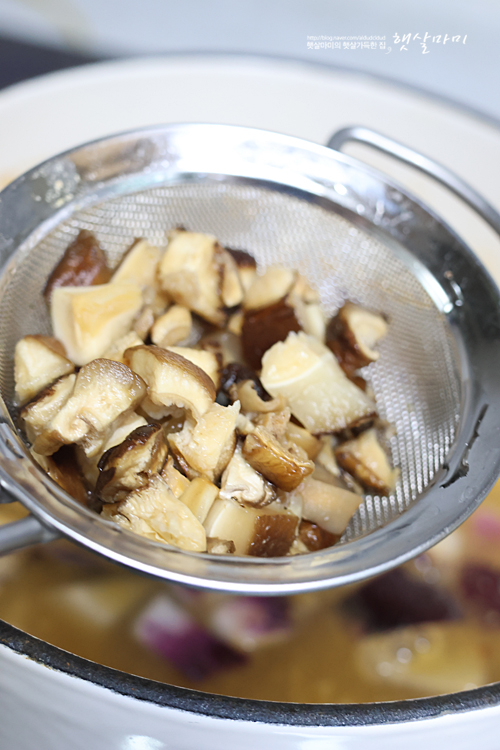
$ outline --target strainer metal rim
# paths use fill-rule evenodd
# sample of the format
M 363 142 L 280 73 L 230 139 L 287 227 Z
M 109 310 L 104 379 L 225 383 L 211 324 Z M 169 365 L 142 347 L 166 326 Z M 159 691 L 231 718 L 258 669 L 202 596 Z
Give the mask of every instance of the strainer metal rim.
M 500 364 L 500 292 L 475 256 L 448 226 L 402 188 L 374 170 L 345 155 L 293 137 L 242 127 L 194 124 L 147 128 L 99 140 L 57 156 L 22 176 L 0 194 L 0 254 L 6 261 L 0 277 L 0 291 L 5 275 L 16 271 L 10 256 L 17 249 L 34 245 L 58 223 L 87 203 L 161 184 L 173 184 L 188 179 L 207 182 L 220 180 L 223 173 L 231 179 L 266 185 L 320 203 L 334 202 L 352 221 L 382 233 L 409 249 L 437 282 L 443 311 L 459 342 L 474 352 L 473 374 L 466 359 L 462 362 L 462 417 L 455 442 L 444 465 L 416 503 L 398 518 L 365 537 L 306 556 L 271 559 L 220 557 L 182 552 L 143 541 L 82 508 L 30 461 L 3 401 L 0 406 L 0 484 L 11 495 L 20 500 L 48 528 L 60 532 L 119 563 L 184 584 L 240 593 L 288 594 L 340 585 L 379 573 L 410 558 L 436 543 L 466 518 L 485 496 L 500 472 L 500 447 L 494 442 L 500 428 L 500 389 L 492 375 Z M 486 357 L 483 340 L 470 340 L 478 332 L 464 329 L 464 317 L 479 300 L 487 312 L 489 349 Z M 453 289 L 461 284 L 461 274 L 473 273 L 472 297 L 459 305 Z M 52 189 L 53 201 L 39 201 L 41 186 Z M 444 271 L 450 265 L 457 271 L 452 289 Z M 339 194 L 338 185 L 348 185 L 349 191 Z M 54 183 L 63 179 L 62 189 L 54 191 Z M 445 246 L 446 262 L 438 253 Z M 127 170 L 123 180 L 123 159 Z

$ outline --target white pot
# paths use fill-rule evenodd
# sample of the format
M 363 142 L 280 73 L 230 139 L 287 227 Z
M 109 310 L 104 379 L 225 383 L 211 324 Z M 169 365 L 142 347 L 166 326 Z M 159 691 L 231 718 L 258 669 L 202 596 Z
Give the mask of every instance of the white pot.
M 29 636 L 4 623 L 0 623 L 0 749 L 5 750 L 193 750 L 256 750 L 402 750 L 442 750 L 449 747 L 455 750 L 499 750 L 498 729 L 500 721 L 500 684 L 443 697 L 386 703 L 338 705 L 291 704 L 230 698 L 176 687 L 133 676 L 89 662 Z

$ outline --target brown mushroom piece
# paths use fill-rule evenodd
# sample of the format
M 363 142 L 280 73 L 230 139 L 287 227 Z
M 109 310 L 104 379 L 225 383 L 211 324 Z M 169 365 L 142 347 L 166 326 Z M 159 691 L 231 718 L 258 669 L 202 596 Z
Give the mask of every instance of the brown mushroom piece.
M 178 304 L 188 308 L 206 320 L 218 326 L 223 326 L 227 319 L 226 307 L 238 305 L 243 297 L 243 291 L 239 282 L 236 265 L 230 254 L 221 247 L 213 235 L 177 230 L 172 235 L 160 263 L 159 273 L 162 288 Z
M 231 255 L 237 267 L 238 273 L 244 292 L 248 290 L 255 278 L 257 273 L 257 264 L 255 259 L 251 254 L 244 250 L 225 247 L 226 251 Z
M 73 363 L 67 358 L 64 346 L 56 338 L 40 335 L 27 335 L 17 342 L 14 353 L 14 366 L 15 392 L 18 403 L 23 404 L 32 399 L 47 386 L 62 376 L 73 372 L 75 368 Z
M 107 265 L 106 256 L 92 232 L 85 230 L 81 230 L 74 241 L 67 247 L 61 259 L 50 275 L 46 283 L 43 294 L 48 303 L 55 288 L 71 286 L 85 286 L 106 284 L 111 276 L 111 272 Z
M 259 508 L 243 506 L 234 500 L 218 498 L 214 503 L 204 523 L 207 536 L 233 541 L 236 555 L 247 555 L 263 557 L 283 556 L 287 554 L 295 537 L 299 519 L 292 513 L 283 508 L 278 502 Z
M 278 341 L 284 341 L 290 332 L 304 331 L 324 342 L 325 336 L 325 318 L 317 292 L 310 287 L 304 278 L 294 271 L 277 267 L 269 267 L 263 275 L 258 277 L 245 296 L 243 320 L 241 326 L 242 347 L 247 360 L 252 367 L 260 369 L 263 354 Z
M 155 420 L 178 413 L 182 409 L 188 410 L 196 422 L 208 410 L 215 401 L 216 391 L 213 381 L 202 369 L 181 355 L 153 345 L 149 346 L 143 345 L 126 350 L 124 358 L 134 372 L 141 376 L 147 385 L 147 394 L 142 404 L 143 410 Z
M 231 406 L 224 407 L 214 403 L 199 419 L 195 424 L 187 420 L 182 430 L 169 435 L 168 439 L 171 450 L 181 466 L 190 478 L 201 475 L 206 477 L 211 481 L 217 481 L 233 455 L 236 443 L 236 426 L 241 404 L 237 402 Z
M 90 488 L 83 473 L 80 468 L 74 454 L 74 446 L 64 446 L 51 456 L 45 456 L 38 454 L 32 449 L 31 454 L 34 459 L 49 476 L 63 489 L 72 497 L 85 506 L 89 506 L 90 502 Z
M 116 420 L 127 412 L 132 412 L 145 396 L 146 388 L 145 382 L 127 366 L 110 360 L 98 359 L 81 368 L 75 380 L 73 391 L 62 407 L 52 418 L 46 428 L 44 450 L 39 449 L 37 440 L 34 447 L 37 452 L 50 456 L 60 445 L 75 443 L 81 445 L 87 456 L 91 457 L 98 454 L 104 444 L 111 434 Z
M 172 305 L 166 312 L 155 320 L 151 330 L 151 339 L 154 344 L 164 348 L 178 344 L 189 339 L 192 327 L 192 315 L 188 308 L 180 305 Z
M 75 455 L 78 465 L 90 487 L 95 488 L 99 473 L 98 464 L 102 454 L 123 442 L 131 432 L 140 427 L 147 425 L 146 419 L 134 412 L 126 412 L 116 419 L 112 426 L 112 431 L 110 435 L 102 446 L 99 453 L 91 457 L 87 456 L 82 446 L 75 446 Z
M 335 451 L 335 456 L 339 465 L 361 483 L 366 490 L 384 495 L 388 495 L 394 488 L 398 475 L 398 471 L 391 468 L 387 455 L 378 441 L 377 434 L 374 429 L 369 429 L 353 439 L 338 446 Z
M 259 473 L 282 490 L 290 491 L 296 488 L 314 469 L 314 463 L 308 459 L 294 455 L 288 447 L 282 444 L 263 426 L 257 426 L 254 431 L 247 435 L 243 444 L 242 454 L 246 461 Z
M 206 551 L 206 536 L 204 528 L 191 511 L 181 500 L 176 498 L 168 487 L 159 476 L 152 476 L 148 483 L 130 493 L 122 503 L 104 505 L 101 516 L 108 520 L 112 520 L 120 526 L 137 534 L 154 541 L 167 543 L 185 550 L 201 552 Z
M 292 414 L 308 430 L 314 435 L 340 431 L 360 419 L 375 416 L 375 404 L 353 383 L 348 379 L 330 350 L 316 339 L 304 333 L 290 333 L 286 341 L 277 343 L 264 355 L 261 380 L 265 389 L 273 396 L 280 394 L 287 398 Z
M 35 399 L 26 405 L 20 412 L 20 419 L 28 439 L 34 451 L 41 455 L 49 455 L 54 452 L 60 447 L 61 443 L 54 440 L 51 431 L 51 421 L 57 415 L 73 393 L 76 378 L 76 374 L 72 373 L 62 377 L 40 392 Z
M 233 499 L 242 504 L 260 507 L 268 504 L 276 498 L 276 490 L 270 483 L 245 460 L 242 454 L 241 445 L 237 445 L 232 457 L 221 478 L 221 487 L 219 495 L 222 499 Z
M 173 457 L 170 455 L 167 460 L 160 473 L 162 479 L 173 493 L 176 498 L 180 498 L 183 493 L 190 485 L 190 480 L 175 467 Z
M 314 552 L 332 546 L 338 542 L 340 538 L 340 534 L 333 534 L 327 531 L 317 524 L 308 521 L 302 520 L 299 526 L 298 537 L 301 542 L 305 545 L 307 551 Z
M 327 344 L 333 352 L 344 370 L 349 376 L 353 376 L 356 370 L 369 364 L 379 358 L 379 352 L 374 349 L 377 343 L 387 334 L 388 326 L 386 321 L 382 315 L 370 311 L 360 305 L 347 301 L 328 325 L 326 336 Z
M 254 379 L 239 382 L 230 387 L 230 394 L 233 401 L 240 400 L 242 412 L 261 413 L 275 412 L 282 411 L 287 405 L 286 399 L 280 395 L 273 399 L 267 400 L 262 399 L 259 393 Z
M 302 498 L 303 504 L 303 519 L 312 522 L 331 534 L 341 536 L 353 515 L 363 500 L 359 495 L 329 483 L 312 478 L 308 476 L 297 490 Z
M 80 366 L 102 356 L 115 341 L 130 331 L 135 317 L 143 306 L 141 287 L 129 280 L 117 283 L 86 287 L 59 287 L 53 290 L 51 301 L 51 311 L 52 327 L 55 335 L 64 345 L 70 359 Z
M 270 305 L 256 309 L 245 310 L 241 330 L 241 344 L 245 358 L 251 367 L 255 369 L 260 369 L 263 355 L 277 342 L 285 340 L 291 331 L 297 332 L 301 330 L 301 326 L 292 307 L 284 299 L 280 299 Z
M 128 493 L 147 483 L 151 476 L 160 472 L 165 462 L 168 449 L 163 433 L 161 425 L 152 423 L 139 427 L 131 432 L 122 443 L 115 446 L 104 453 L 98 463 L 99 474 L 96 485 L 96 495 L 104 502 L 121 502 Z

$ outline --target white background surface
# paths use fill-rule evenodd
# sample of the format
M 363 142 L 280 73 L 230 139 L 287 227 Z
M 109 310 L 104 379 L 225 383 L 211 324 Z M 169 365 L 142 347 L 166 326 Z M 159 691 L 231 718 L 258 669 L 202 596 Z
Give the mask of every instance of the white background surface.
M 500 119 L 499 75 L 500 71 L 500 3 L 496 0 L 427 0 L 415 2 L 401 0 L 139 0 L 0 0 L 0 33 L 28 40 L 108 56 L 123 56 L 180 52 L 227 52 L 265 55 L 323 63 L 377 74 L 456 100 Z M 386 49 L 307 49 L 307 36 L 386 36 Z M 413 36 L 405 51 L 394 40 L 394 34 Z M 423 39 L 426 32 L 433 38 L 441 35 L 441 41 L 429 41 L 425 55 L 417 34 Z M 461 35 L 461 42 L 443 41 L 446 36 Z

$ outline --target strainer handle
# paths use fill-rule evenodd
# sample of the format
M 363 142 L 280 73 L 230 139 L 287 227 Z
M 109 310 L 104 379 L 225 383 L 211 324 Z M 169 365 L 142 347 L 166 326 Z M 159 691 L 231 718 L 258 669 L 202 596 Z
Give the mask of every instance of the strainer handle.
M 0 526 L 0 557 L 28 546 L 40 543 L 45 543 L 53 540 L 59 536 L 57 532 L 48 529 L 39 522 L 36 517 L 31 514 L 20 520 L 8 523 Z
M 351 126 L 340 130 L 333 135 L 326 144 L 329 148 L 339 151 L 346 142 L 353 141 L 368 145 L 401 161 L 432 177 L 438 182 L 446 187 L 471 207 L 500 235 L 500 214 L 471 187 L 454 173 L 442 165 L 412 149 L 390 138 L 368 128 L 360 126 Z

